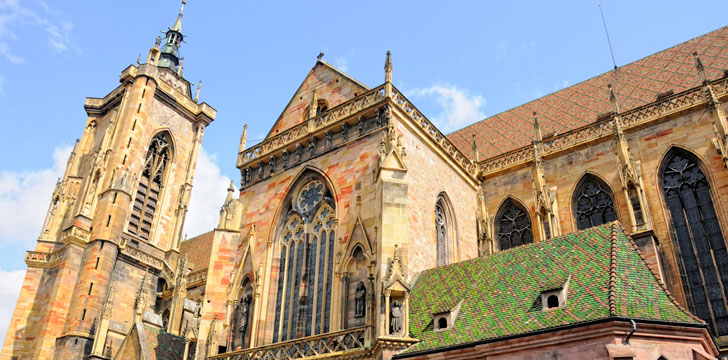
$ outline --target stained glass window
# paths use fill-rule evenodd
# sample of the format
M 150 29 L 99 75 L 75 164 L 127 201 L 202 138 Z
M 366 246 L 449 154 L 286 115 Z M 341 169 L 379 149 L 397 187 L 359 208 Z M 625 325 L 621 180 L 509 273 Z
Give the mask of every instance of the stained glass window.
M 693 156 L 682 151 L 674 150 L 665 160 L 661 173 L 662 186 L 671 220 L 671 234 L 677 245 L 679 264 L 689 308 L 699 317 L 707 322 L 713 333 L 719 336 L 728 335 L 728 318 L 726 289 L 728 289 L 728 254 L 713 203 L 708 180 Z
M 496 231 L 500 250 L 506 250 L 518 246 L 531 243 L 533 242 L 533 236 L 531 220 L 526 210 L 514 200 L 509 198 L 501 206 L 496 216 Z
M 586 174 L 581 180 L 575 191 L 573 204 L 578 229 L 582 230 L 617 220 L 617 216 L 614 206 L 614 198 L 612 193 L 608 186 L 594 176 Z

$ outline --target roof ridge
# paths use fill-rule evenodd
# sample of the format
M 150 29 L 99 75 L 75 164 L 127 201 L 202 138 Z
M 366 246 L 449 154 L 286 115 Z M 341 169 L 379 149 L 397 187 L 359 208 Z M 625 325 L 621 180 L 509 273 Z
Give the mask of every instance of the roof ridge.
M 622 230 L 623 235 L 627 238 L 629 245 L 636 251 L 644 265 L 645 265 L 657 283 L 660 289 L 664 291 L 670 301 L 680 310 L 691 318 L 700 322 L 704 323 L 706 322 L 693 314 L 681 305 L 674 297 L 671 292 L 649 264 L 639 248 L 630 235 L 625 232 L 623 228 L 619 225 L 618 227 Z
M 609 236 L 610 246 L 610 258 L 609 273 L 608 296 L 608 300 L 610 316 L 613 317 L 617 315 L 616 306 L 616 297 L 615 293 L 616 289 L 617 251 L 617 247 L 616 240 L 617 236 L 616 231 L 616 223 L 613 222 L 611 226 L 611 232 Z

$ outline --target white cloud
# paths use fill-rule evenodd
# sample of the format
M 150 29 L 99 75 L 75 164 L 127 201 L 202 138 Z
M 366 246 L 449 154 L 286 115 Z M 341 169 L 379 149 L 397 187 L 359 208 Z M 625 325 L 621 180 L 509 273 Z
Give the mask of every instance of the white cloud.
M 43 220 L 48 208 L 53 190 L 58 179 L 63 176 L 68 156 L 72 148 L 71 146 L 56 147 L 53 156 L 54 164 L 49 168 L 26 171 L 0 171 L 0 243 L 5 245 L 13 243 L 23 243 L 28 248 L 32 248 L 40 232 Z
M 69 50 L 81 51 L 72 44 L 71 37 L 73 28 L 73 24 L 69 21 L 59 12 L 54 10 L 47 4 L 41 1 L 38 3 L 43 10 L 39 12 L 34 10 L 27 6 L 27 2 L 21 6 L 20 0 L 0 0 L 0 40 L 5 39 L 18 40 L 18 35 L 12 29 L 21 25 L 28 24 L 41 29 L 46 35 L 49 46 L 57 52 L 63 53 Z M 0 42 L 0 54 L 13 64 L 19 64 L 24 62 L 24 58 L 13 54 L 7 42 Z
M 192 237 L 211 230 L 217 225 L 220 207 L 222 206 L 227 194 L 227 189 L 231 179 L 226 176 L 221 174 L 220 167 L 216 164 L 217 158 L 215 154 L 209 154 L 202 146 L 198 159 L 190 201 L 184 227 L 184 233 Z
M 4 42 L 0 42 L 0 55 L 2 55 L 10 62 L 14 64 L 19 64 L 24 63 L 25 60 L 22 57 L 12 54 L 9 49 L 8 44 Z
M 345 72 L 348 70 L 347 61 L 345 58 L 341 57 L 337 57 L 334 61 L 335 67 L 344 72 Z
M 508 53 L 506 47 L 507 47 L 505 42 L 504 41 L 500 41 L 497 46 L 495 58 L 496 63 L 501 61 L 502 60 L 506 57 Z
M 16 303 L 25 275 L 26 270 L 17 270 L 7 271 L 0 269 L 0 291 L 0 337 L 0 341 L 4 341 Z
M 434 97 L 442 110 L 433 120 L 438 128 L 445 132 L 452 131 L 483 119 L 485 116 L 481 109 L 488 102 L 480 95 L 470 95 L 468 89 L 459 89 L 455 86 L 447 84 L 440 84 L 421 89 L 415 89 L 407 92 L 407 96 L 424 97 Z

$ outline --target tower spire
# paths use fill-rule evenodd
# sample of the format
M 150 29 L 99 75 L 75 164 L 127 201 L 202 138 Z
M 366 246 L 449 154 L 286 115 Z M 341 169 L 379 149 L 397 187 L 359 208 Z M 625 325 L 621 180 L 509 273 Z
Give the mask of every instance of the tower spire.
M 182 4 L 177 18 L 172 27 L 166 31 L 165 42 L 162 48 L 160 59 L 158 63 L 158 67 L 164 67 L 168 68 L 178 74 L 178 67 L 180 64 L 179 51 L 179 47 L 184 38 L 184 36 L 181 31 L 181 22 L 182 20 L 184 7 L 186 3 L 186 0 L 182 0 Z
M 182 0 L 182 4 L 177 18 L 171 30 L 175 30 L 176 31 L 181 32 L 181 22 L 182 20 L 184 7 L 186 3 L 186 0 Z

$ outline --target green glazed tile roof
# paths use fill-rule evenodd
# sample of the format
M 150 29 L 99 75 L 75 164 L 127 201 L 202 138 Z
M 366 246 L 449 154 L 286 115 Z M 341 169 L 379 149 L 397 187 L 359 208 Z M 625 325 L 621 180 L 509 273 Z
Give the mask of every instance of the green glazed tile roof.
M 610 318 L 628 318 L 684 324 L 703 324 L 703 322 L 679 306 L 654 275 L 632 241 L 616 222 L 545 241 L 519 247 L 491 255 L 424 271 L 413 288 L 410 298 L 410 332 L 420 341 L 404 353 L 412 353 L 524 334 L 545 329 Z M 542 291 L 560 288 L 570 276 L 566 307 L 543 312 L 540 297 Z M 450 329 L 436 332 L 433 328 L 432 315 L 454 308 L 462 300 L 458 316 Z

